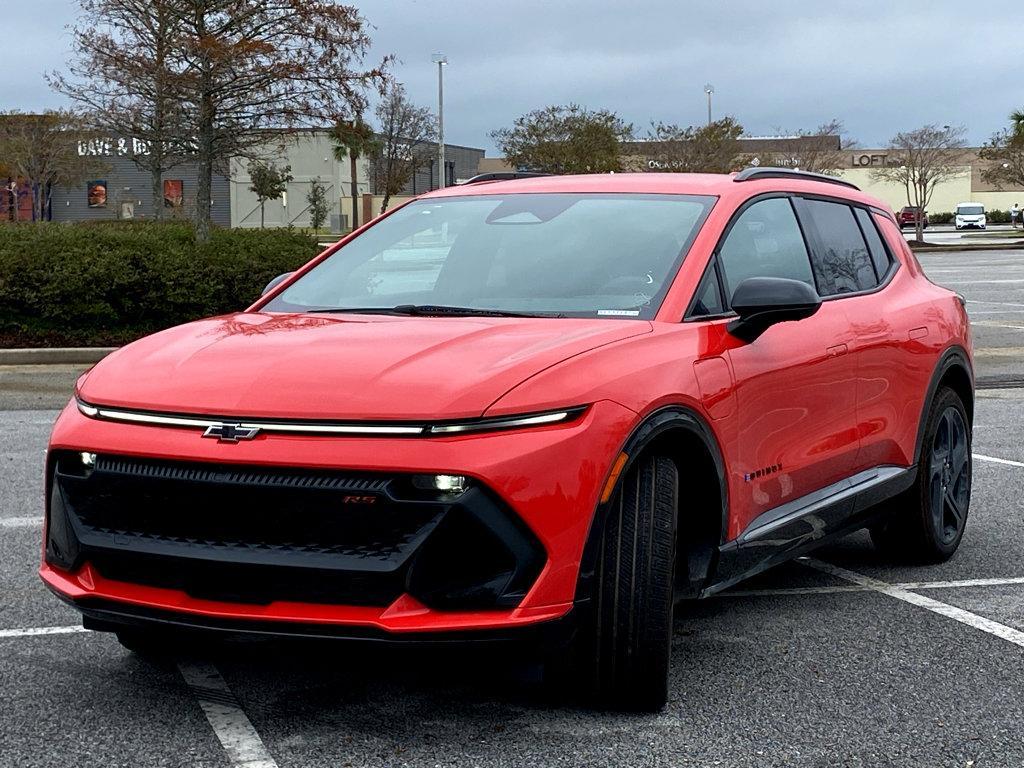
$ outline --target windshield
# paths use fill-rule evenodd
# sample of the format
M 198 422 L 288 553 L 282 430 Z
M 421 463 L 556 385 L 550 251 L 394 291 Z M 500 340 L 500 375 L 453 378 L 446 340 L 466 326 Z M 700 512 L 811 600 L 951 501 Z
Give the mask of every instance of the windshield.
M 984 209 L 982 205 L 962 205 L 957 207 L 957 214 L 963 216 L 972 216 L 984 214 Z
M 506 194 L 425 200 L 411 203 L 375 225 L 327 258 L 262 308 L 269 311 L 350 311 L 376 312 L 417 310 L 417 314 L 442 314 L 445 307 L 460 313 L 548 315 L 650 319 L 654 316 L 684 256 L 716 198 L 708 196 L 617 194 Z

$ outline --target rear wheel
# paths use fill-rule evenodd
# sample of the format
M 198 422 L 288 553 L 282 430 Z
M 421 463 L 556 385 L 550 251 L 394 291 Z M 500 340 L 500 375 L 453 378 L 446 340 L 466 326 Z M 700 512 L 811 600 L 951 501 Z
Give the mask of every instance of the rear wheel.
M 969 508 L 972 475 L 971 436 L 968 417 L 962 401 L 954 391 L 944 387 L 937 392 L 929 413 L 915 485 L 889 503 L 892 509 L 889 515 L 870 529 L 872 540 L 879 549 L 891 555 L 920 561 L 939 562 L 949 559 L 958 548 L 964 534 Z
M 636 461 L 621 481 L 608 511 L 596 566 L 594 594 L 570 656 L 575 680 L 602 705 L 633 710 L 656 711 L 666 703 L 672 634 L 679 478 L 675 462 L 663 456 L 645 456 Z

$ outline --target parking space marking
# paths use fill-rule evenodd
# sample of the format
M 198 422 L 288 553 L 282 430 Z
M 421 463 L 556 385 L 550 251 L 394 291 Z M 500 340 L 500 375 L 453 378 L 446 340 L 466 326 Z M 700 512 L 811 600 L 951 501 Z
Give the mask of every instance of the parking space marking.
M 0 629 L 0 638 L 28 637 L 33 636 L 90 632 L 80 625 L 68 626 L 35 627 L 25 628 Z
M 806 557 L 797 560 L 809 567 L 911 604 L 938 614 L 1010 642 L 1024 649 L 1024 632 L 962 609 L 913 592 L 905 588 L 892 584 L 815 559 Z
M 867 592 L 874 590 L 874 587 L 860 584 L 830 585 L 789 588 L 734 590 L 725 591 L 717 595 L 723 597 L 733 597 L 788 596 Z M 977 578 L 956 580 L 892 583 L 891 587 L 906 590 L 947 589 L 960 588 L 987 587 L 1024 584 L 1024 577 L 997 577 L 995 578 Z
M 277 767 L 276 763 L 220 673 L 212 663 L 184 659 L 178 663 L 179 671 L 197 699 L 208 721 L 228 756 L 230 764 L 235 767 Z
M 32 516 L 19 517 L 0 518 L 0 528 L 14 528 L 40 526 L 42 525 L 42 517 Z
M 973 458 L 985 461 L 1011 466 L 1024 468 L 1024 462 L 1005 459 L 976 453 L 972 453 Z

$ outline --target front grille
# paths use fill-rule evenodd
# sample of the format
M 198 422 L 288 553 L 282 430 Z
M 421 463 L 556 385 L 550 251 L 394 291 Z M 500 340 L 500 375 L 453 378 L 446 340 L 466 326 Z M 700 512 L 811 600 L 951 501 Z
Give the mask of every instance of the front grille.
M 489 492 L 476 487 L 457 498 L 416 490 L 407 476 L 327 470 L 192 463 L 100 455 L 90 469 L 73 454 L 57 456 L 50 514 L 67 522 L 52 527 L 62 541 L 48 543 L 48 552 L 70 554 L 61 565 L 69 569 L 87 561 L 109 579 L 183 590 L 193 597 L 261 604 L 276 600 L 359 605 L 385 606 L 406 591 L 455 608 L 460 600 L 477 605 L 515 604 L 543 565 L 543 549 L 517 518 Z M 461 563 L 437 565 L 437 553 L 456 554 L 460 548 L 467 554 Z

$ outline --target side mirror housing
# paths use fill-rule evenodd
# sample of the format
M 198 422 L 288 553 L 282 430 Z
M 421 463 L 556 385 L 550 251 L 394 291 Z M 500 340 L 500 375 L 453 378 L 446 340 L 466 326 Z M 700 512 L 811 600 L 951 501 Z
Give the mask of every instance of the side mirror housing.
M 821 307 L 821 300 L 814 288 L 804 282 L 791 279 L 774 277 L 753 277 L 742 281 L 737 287 L 731 301 L 732 309 L 740 316 L 728 324 L 728 332 L 747 342 L 752 342 L 772 325 L 782 322 L 799 320 L 812 316 Z
M 266 295 L 294 273 L 292 272 L 287 272 L 279 275 L 274 278 L 266 285 L 261 294 L 261 297 Z

